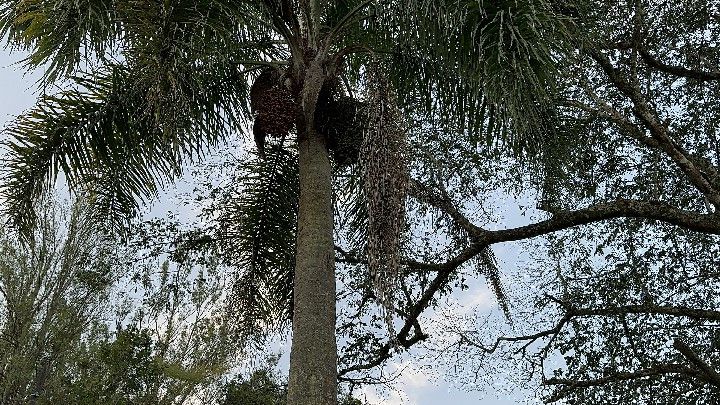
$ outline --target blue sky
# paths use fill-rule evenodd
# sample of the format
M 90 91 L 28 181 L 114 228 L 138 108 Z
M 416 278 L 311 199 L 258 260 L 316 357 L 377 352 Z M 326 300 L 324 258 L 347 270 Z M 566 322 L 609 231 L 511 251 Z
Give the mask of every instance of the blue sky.
M 439 367 L 428 373 L 421 371 L 410 355 L 392 365 L 405 367 L 402 375 L 397 381 L 395 390 L 379 396 L 371 390 L 364 391 L 368 399 L 377 404 L 400 405 L 398 404 L 418 405 L 454 404 L 461 405 L 507 405 L 521 403 L 528 394 L 517 388 L 508 394 L 495 390 L 492 386 L 485 387 L 483 392 L 465 392 L 446 381 L 446 375 L 450 380 L 452 375 Z M 15 63 L 23 57 L 18 53 L 11 54 L 8 50 L 1 50 L 0 55 L 0 114 L 0 127 L 4 127 L 11 118 L 33 105 L 36 96 L 35 85 L 38 74 L 25 74 Z M 469 291 L 453 297 L 458 308 L 470 308 L 486 311 L 496 310 L 495 303 L 483 280 L 476 280 Z M 523 264 L 519 262 L 522 255 L 515 244 L 506 244 L 495 248 L 501 268 L 512 273 Z M 156 203 L 155 213 L 181 209 L 162 199 Z M 506 212 L 507 222 L 500 222 L 507 226 L 517 226 L 520 219 L 518 212 Z

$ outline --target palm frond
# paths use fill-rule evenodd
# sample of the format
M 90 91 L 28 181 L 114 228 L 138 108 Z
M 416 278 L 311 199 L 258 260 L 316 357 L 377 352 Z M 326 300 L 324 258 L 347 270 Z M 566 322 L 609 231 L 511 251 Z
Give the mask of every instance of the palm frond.
M 367 248 L 368 230 L 368 214 L 367 209 L 368 203 L 364 194 L 362 170 L 357 164 L 352 166 L 340 168 L 344 173 L 335 176 L 336 184 L 335 198 L 337 215 L 336 216 L 337 223 L 336 228 L 344 233 L 345 240 L 347 240 L 349 248 L 356 253 L 364 252 Z
M 60 171 L 64 172 L 72 191 L 89 190 L 96 204 L 98 216 L 108 218 L 105 222 L 115 231 L 121 230 L 126 219 L 136 211 L 138 203 L 151 199 L 157 194 L 158 188 L 180 174 L 184 158 L 201 156 L 207 147 L 215 144 L 235 126 L 228 118 L 242 116 L 235 111 L 241 104 L 234 101 L 247 91 L 247 84 L 242 79 L 224 80 L 234 72 L 196 71 L 187 67 L 182 70 L 176 86 L 161 89 L 167 96 L 148 97 L 159 93 L 136 71 L 122 65 L 114 65 L 94 75 L 84 75 L 75 79 L 78 86 L 55 95 L 42 97 L 35 108 L 17 118 L 5 131 L 11 138 L 3 144 L 8 150 L 3 171 L 4 182 L 2 190 L 12 222 L 20 229 L 26 231 L 33 225 L 32 201 L 52 185 Z
M 72 74 L 90 58 L 103 56 L 119 32 L 119 27 L 115 11 L 116 0 L 58 0 L 54 1 L 34 0 L 4 1 L 0 8 L 0 38 L 7 37 L 13 45 L 30 52 L 24 62 L 30 68 L 46 65 L 45 78 L 51 82 L 63 76 Z
M 16 119 L 5 131 L 12 138 L 4 144 L 10 150 L 5 163 L 3 192 L 10 216 L 19 229 L 28 231 L 34 222 L 33 203 L 55 180 L 60 170 L 64 171 L 72 188 L 84 183 L 83 179 L 91 177 L 95 170 L 95 162 L 104 161 L 119 169 L 122 163 L 117 155 L 125 155 L 124 147 L 135 148 L 140 145 L 126 144 L 125 138 L 131 136 L 129 128 L 146 132 L 147 128 L 137 128 L 143 122 L 136 122 L 131 112 L 120 101 L 122 95 L 129 92 L 122 80 L 123 74 L 119 68 L 87 81 L 85 91 L 75 89 L 66 91 L 54 96 L 43 96 L 35 108 Z M 142 172 L 133 180 L 136 194 L 153 194 L 155 190 L 147 188 L 146 175 Z M 126 211 L 135 207 L 126 207 Z
M 32 224 L 31 201 L 52 184 L 61 170 L 65 174 L 73 191 L 81 188 L 91 191 L 99 217 L 109 217 L 113 228 L 119 231 L 124 220 L 135 212 L 139 204 L 155 196 L 159 188 L 180 173 L 183 160 L 197 158 L 227 134 L 238 129 L 250 115 L 247 97 L 249 89 L 245 73 L 250 72 L 255 61 L 287 57 L 287 48 L 273 31 L 261 3 L 218 0 L 159 2 L 108 0 L 62 1 L 6 1 L 0 9 L 0 31 L 32 52 L 28 64 L 38 66 L 48 61 L 46 81 L 64 78 L 80 69 L 91 69 L 72 78 L 72 87 L 57 94 L 42 96 L 35 108 L 15 120 L 5 132 L 12 138 L 4 144 L 10 152 L 6 159 L 4 192 L 14 223 L 26 231 Z M 112 56 L 123 62 L 110 61 Z
M 393 55 L 392 71 L 404 110 L 413 111 L 451 123 L 471 132 L 486 133 L 488 142 L 507 146 L 521 153 L 528 150 L 531 154 L 547 131 L 552 131 L 552 108 L 557 71 L 556 62 L 567 50 L 574 38 L 573 20 L 554 11 L 550 1 L 545 0 L 519 1 L 514 0 L 451 2 L 440 0 L 408 0 L 398 3 L 401 10 L 379 14 L 379 21 L 389 27 L 399 27 L 386 40 L 386 51 Z
M 109 59 L 118 58 L 127 61 L 133 60 L 147 67 L 150 62 L 165 65 L 180 54 L 202 61 L 212 58 L 216 62 L 232 58 L 241 47 L 245 56 L 252 50 L 251 60 L 259 60 L 261 55 L 271 57 L 277 53 L 276 34 L 262 2 L 233 2 L 229 0 L 179 0 L 171 2 L 120 0 L 17 0 L 4 2 L 0 7 L 0 37 L 7 37 L 10 45 L 30 52 L 24 62 L 28 68 L 44 67 L 44 80 L 51 83 L 68 77 L 91 66 L 102 65 Z
M 299 172 L 296 152 L 274 145 L 267 150 L 265 159 L 257 158 L 242 163 L 232 183 L 207 211 L 208 215 L 216 215 L 212 222 L 222 255 L 238 272 L 228 302 L 228 310 L 240 320 L 236 324 L 240 330 L 274 329 L 286 326 L 292 315 L 293 280 L 295 260 L 295 243 L 299 194 Z

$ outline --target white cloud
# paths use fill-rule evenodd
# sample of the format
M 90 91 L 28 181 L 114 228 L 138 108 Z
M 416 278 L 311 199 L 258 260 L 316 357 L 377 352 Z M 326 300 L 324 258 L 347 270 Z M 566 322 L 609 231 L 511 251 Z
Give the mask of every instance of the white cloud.
M 385 393 L 378 392 L 375 386 L 366 386 L 356 393 L 356 396 L 363 399 L 368 403 L 374 405 L 417 405 L 416 402 L 409 401 L 404 391 L 405 390 L 394 389 L 389 392 Z
M 401 362 L 392 362 L 386 366 L 386 376 L 398 376 L 394 381 L 390 387 L 380 386 L 367 386 L 356 393 L 362 398 L 372 405 L 419 405 L 422 401 L 422 392 L 426 392 L 433 389 L 434 383 L 428 375 L 421 369 L 413 359 L 407 359 Z

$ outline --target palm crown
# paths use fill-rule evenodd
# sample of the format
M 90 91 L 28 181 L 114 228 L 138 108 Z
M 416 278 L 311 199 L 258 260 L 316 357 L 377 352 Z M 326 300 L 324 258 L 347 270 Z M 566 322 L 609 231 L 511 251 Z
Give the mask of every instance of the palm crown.
M 181 172 L 184 159 L 195 159 L 252 118 L 248 103 L 251 80 L 261 72 L 263 66 L 288 66 L 294 59 L 309 58 L 304 12 L 291 2 L 256 1 L 239 2 L 213 1 L 103 1 L 3 2 L 1 29 L 14 45 L 31 51 L 25 62 L 28 67 L 45 66 L 44 86 L 60 82 L 61 91 L 41 97 L 36 107 L 19 118 L 6 130 L 11 136 L 6 194 L 11 213 L 30 213 L 31 203 L 62 169 L 73 188 L 90 187 L 103 217 L 125 218 L 137 208 L 137 203 L 156 196 L 159 184 L 165 184 Z M 317 30 L 326 61 L 333 71 L 326 74 L 342 80 L 353 94 L 359 94 L 370 55 L 388 60 L 387 71 L 398 91 L 400 105 L 407 114 L 464 125 L 459 128 L 500 128 L 511 121 L 517 130 L 501 132 L 510 144 L 530 145 L 545 117 L 540 105 L 552 92 L 553 53 L 567 36 L 569 23 L 546 2 L 493 2 L 486 5 L 435 1 L 385 2 L 336 2 L 321 6 Z M 14 216 L 20 223 L 30 217 Z

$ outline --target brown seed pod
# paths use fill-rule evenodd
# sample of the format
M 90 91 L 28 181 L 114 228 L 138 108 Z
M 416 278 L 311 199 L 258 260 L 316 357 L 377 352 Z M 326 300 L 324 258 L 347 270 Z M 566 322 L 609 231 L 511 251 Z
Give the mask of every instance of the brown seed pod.
M 317 130 L 325 135 L 328 147 L 335 162 L 342 167 L 358 162 L 363 135 L 367 128 L 367 115 L 365 103 L 359 101 L 350 96 L 342 94 L 335 82 L 326 82 L 321 91 L 318 100 L 315 117 Z
M 253 132 L 260 156 L 264 155 L 264 145 L 266 136 L 285 137 L 293 129 L 298 109 L 297 105 L 291 93 L 284 85 L 282 71 L 274 68 L 267 68 L 256 78 L 250 90 L 250 103 L 254 118 Z

